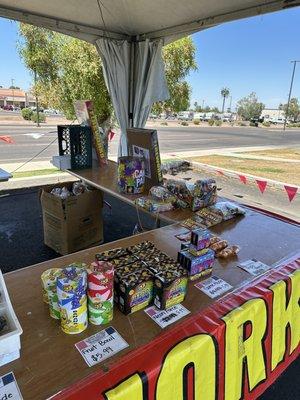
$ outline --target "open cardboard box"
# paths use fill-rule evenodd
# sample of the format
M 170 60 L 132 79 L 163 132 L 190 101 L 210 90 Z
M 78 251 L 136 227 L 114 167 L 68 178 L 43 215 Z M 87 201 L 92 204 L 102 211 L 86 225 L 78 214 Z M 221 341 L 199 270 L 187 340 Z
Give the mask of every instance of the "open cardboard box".
M 76 196 L 71 196 L 64 200 L 50 193 L 53 188 L 66 186 L 70 191 L 72 187 L 72 183 L 64 183 L 45 187 L 42 189 L 40 197 L 41 201 L 43 215 L 44 235 L 44 243 L 59 253 L 63 255 L 67 254 L 99 244 L 103 241 L 103 220 L 102 216 L 103 198 L 101 190 L 92 189 Z

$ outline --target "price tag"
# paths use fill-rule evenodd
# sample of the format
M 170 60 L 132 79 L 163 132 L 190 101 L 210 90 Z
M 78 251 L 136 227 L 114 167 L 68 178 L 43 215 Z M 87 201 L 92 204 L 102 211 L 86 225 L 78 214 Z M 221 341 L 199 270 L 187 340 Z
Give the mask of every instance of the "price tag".
M 21 394 L 13 372 L 11 372 L 7 374 L 0 377 L 0 399 L 3 400 L 23 400 L 23 398 Z
M 169 308 L 166 310 L 159 310 L 154 306 L 149 307 L 144 311 L 162 328 L 164 328 L 169 325 L 182 318 L 190 313 L 190 311 L 188 310 L 183 306 L 179 304 Z
M 253 276 L 257 276 L 262 274 L 269 270 L 271 267 L 255 259 L 251 259 L 249 260 L 248 260 L 239 264 L 239 267 L 243 269 Z
M 111 357 L 120 351 L 129 346 L 128 344 L 119 334 L 112 326 L 106 329 L 101 331 L 96 334 L 89 337 L 75 344 L 76 347 L 86 362 L 90 367 Z
M 196 284 L 195 285 L 196 289 L 197 288 L 207 295 L 211 298 L 215 298 L 221 295 L 231 289 L 232 287 L 231 285 L 222 279 L 215 276 L 213 276 L 203 281 Z

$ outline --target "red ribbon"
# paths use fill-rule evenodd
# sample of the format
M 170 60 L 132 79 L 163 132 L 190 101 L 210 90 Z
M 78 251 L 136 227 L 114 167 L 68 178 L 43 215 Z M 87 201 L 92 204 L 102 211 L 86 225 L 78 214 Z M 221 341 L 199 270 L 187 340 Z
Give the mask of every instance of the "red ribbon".
M 15 143 L 13 139 L 9 136 L 0 136 L 0 140 L 1 140 L 9 144 L 13 144 Z
M 263 194 L 265 190 L 267 185 L 267 181 L 257 180 L 256 181 L 257 185 L 261 193 Z
M 294 198 L 297 193 L 298 189 L 297 187 L 296 187 L 285 185 L 284 186 L 284 187 L 288 196 L 290 203 Z

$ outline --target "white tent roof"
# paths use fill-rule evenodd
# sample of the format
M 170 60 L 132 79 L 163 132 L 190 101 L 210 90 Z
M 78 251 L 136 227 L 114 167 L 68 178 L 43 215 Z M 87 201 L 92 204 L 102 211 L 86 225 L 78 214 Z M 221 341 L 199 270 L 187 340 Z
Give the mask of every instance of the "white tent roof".
M 300 4 L 300 0 L 183 0 L 53 0 L 0 0 L 0 16 L 18 20 L 41 26 L 93 42 L 99 37 L 124 38 L 137 36 L 141 39 L 147 38 L 162 38 L 169 37 L 168 41 L 212 26 L 220 23 L 279 10 Z

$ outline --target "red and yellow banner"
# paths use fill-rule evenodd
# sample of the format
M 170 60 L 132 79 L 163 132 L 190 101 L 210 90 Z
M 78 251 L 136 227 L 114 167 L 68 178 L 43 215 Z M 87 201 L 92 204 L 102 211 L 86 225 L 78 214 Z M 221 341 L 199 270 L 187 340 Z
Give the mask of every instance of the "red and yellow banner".
M 125 400 L 209 400 L 222 399 L 226 400 L 255 399 L 265 391 L 300 353 L 300 254 L 242 288 L 228 295 L 203 312 L 189 318 L 165 332 L 145 346 L 131 352 L 110 367 L 109 373 L 98 372 L 57 395 L 54 399 Z

